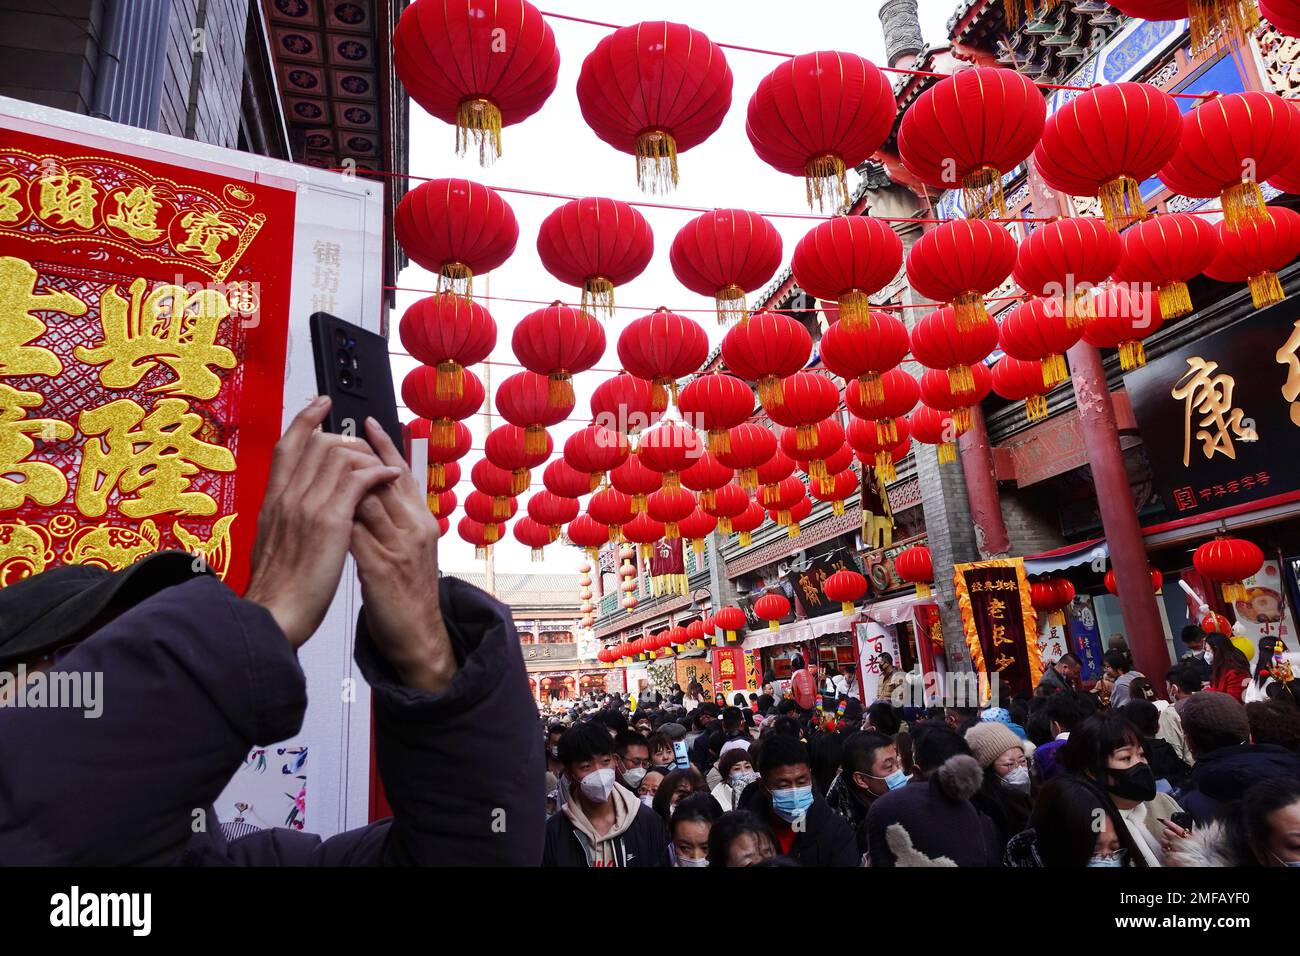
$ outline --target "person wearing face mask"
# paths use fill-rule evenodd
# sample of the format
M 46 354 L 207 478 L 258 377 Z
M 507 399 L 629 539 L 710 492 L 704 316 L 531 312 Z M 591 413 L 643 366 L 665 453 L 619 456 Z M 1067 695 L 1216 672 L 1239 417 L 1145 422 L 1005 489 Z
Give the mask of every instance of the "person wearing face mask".
M 1136 727 L 1121 715 L 1114 713 L 1099 713 L 1091 716 L 1076 729 L 1057 755 L 1061 763 L 1068 771 L 1087 777 L 1105 791 L 1114 804 L 1147 866 L 1163 866 L 1163 843 L 1167 822 L 1183 809 L 1171 796 L 1158 792 L 1156 778 L 1145 754 L 1141 737 Z
M 742 795 L 741 805 L 771 827 L 777 838 L 780 852 L 792 858 L 802 866 L 858 866 L 860 861 L 853 829 L 821 799 L 815 795 L 810 760 L 806 746 L 796 738 L 782 733 L 771 733 L 763 740 L 759 757 L 760 785 L 748 787 Z
M 703 794 L 692 794 L 679 801 L 669 822 L 668 865 L 674 867 L 701 867 L 709 865 L 709 838 L 712 827 L 723 813 L 713 798 Z
M 872 731 L 859 731 L 848 736 L 843 744 L 840 771 L 827 793 L 827 804 L 847 821 L 854 830 L 859 854 L 868 853 L 867 831 L 865 825 L 867 814 L 875 800 L 889 791 L 906 785 L 910 779 L 904 770 L 896 743 L 883 734 Z
M 730 811 L 738 808 L 741 795 L 748 786 L 759 778 L 752 765 L 750 751 L 745 747 L 732 747 L 724 752 L 720 758 L 716 768 L 722 780 L 710 792 L 724 811 Z
M 614 744 L 603 723 L 581 723 L 565 732 L 559 742 L 559 754 L 568 788 L 564 805 L 546 823 L 543 861 L 544 866 L 567 867 L 650 867 L 661 865 L 666 853 L 667 835 L 659 817 L 630 791 L 616 782 L 616 754 Z
M 689 796 L 698 793 L 708 795 L 709 791 L 703 775 L 693 767 L 685 770 L 673 770 L 666 776 L 658 789 L 652 805 L 653 810 L 665 824 L 669 822 L 679 802 Z
M 1198 625 L 1188 624 L 1181 630 L 1180 639 L 1188 651 L 1179 660 L 1179 665 L 1188 665 L 1202 685 L 1209 682 L 1211 678 L 1213 657 L 1208 648 L 1205 633 Z M 1193 690 L 1200 690 L 1199 685 Z
M 1030 776 L 1024 743 L 1007 724 L 992 720 L 981 722 L 967 731 L 965 738 L 973 756 L 983 771 L 983 781 L 979 791 L 971 798 L 971 802 L 994 822 L 1003 847 L 1016 834 L 1026 828 L 1032 807 L 1030 796 Z
M 1029 820 L 1029 827 L 1010 839 L 1002 861 L 1004 866 L 1019 868 L 1104 868 L 1145 867 L 1147 863 L 1111 799 L 1089 778 L 1073 775 L 1065 775 L 1048 782 L 1040 792 Z
M 644 737 L 634 730 L 620 732 L 615 739 L 616 767 L 618 782 L 633 793 L 637 792 L 641 782 L 651 765 L 650 748 Z
M 653 810 L 653 802 L 663 781 L 666 779 L 667 773 L 666 768 L 652 767 L 647 772 L 641 781 L 636 793 L 643 805 Z

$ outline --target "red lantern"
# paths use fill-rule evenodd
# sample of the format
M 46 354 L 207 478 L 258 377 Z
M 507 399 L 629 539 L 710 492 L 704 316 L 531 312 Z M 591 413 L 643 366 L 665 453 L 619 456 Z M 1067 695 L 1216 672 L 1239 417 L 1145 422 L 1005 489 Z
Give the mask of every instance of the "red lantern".
M 942 302 L 951 302 L 956 311 L 957 330 L 965 332 L 990 323 L 982 296 L 997 288 L 1011 272 L 1016 260 L 1016 242 L 1002 225 L 981 220 L 957 220 L 945 223 L 923 234 L 907 254 L 906 270 L 909 283 L 919 295 Z
M 835 217 L 814 227 L 798 243 L 793 254 L 791 266 L 795 280 L 802 289 L 815 297 L 838 301 L 840 324 L 854 331 L 869 325 L 870 311 L 869 295 L 880 290 L 896 277 L 903 262 L 903 249 L 901 239 L 888 224 L 878 219 L 855 215 Z
M 851 388 L 845 389 L 845 403 L 852 415 L 876 423 L 882 442 L 897 442 L 899 434 L 897 420 L 913 410 L 920 398 L 919 383 L 910 373 L 900 368 L 896 368 L 883 373 L 880 380 L 881 396 L 879 401 L 862 396 L 858 390 Z
M 435 477 L 433 467 L 428 468 L 428 492 L 433 493 L 438 493 L 452 489 L 460 482 L 461 474 L 461 467 L 457 461 L 440 464 L 438 473 Z M 420 418 L 416 421 L 425 421 Z
M 552 542 L 558 537 L 562 527 L 575 519 L 579 511 L 579 504 L 576 499 L 558 496 L 547 490 L 542 490 L 533 494 L 528 500 L 527 511 L 530 518 L 547 529 Z
M 647 496 L 646 514 L 656 521 L 664 524 L 664 536 L 669 539 L 679 538 L 678 522 L 690 515 L 696 508 L 697 504 L 694 494 L 679 487 L 675 489 L 663 489 Z
M 780 526 L 784 527 L 788 525 L 791 519 L 790 512 L 797 502 L 806 497 L 806 488 L 801 478 L 792 475 L 777 482 L 765 486 L 759 500 L 769 511 Z
M 696 372 L 707 358 L 709 349 L 707 337 L 702 327 L 692 320 L 662 308 L 635 320 L 621 332 L 617 345 L 618 358 L 628 373 L 652 382 L 652 408 L 659 412 L 667 407 L 667 390 L 671 390 L 674 403 L 677 398 L 677 380 Z
M 1162 589 L 1163 578 L 1161 573 L 1158 569 L 1149 566 L 1149 573 L 1151 586 L 1153 593 L 1159 595 Z M 1118 590 L 1117 579 L 1113 569 L 1108 569 L 1104 577 L 1104 584 L 1109 593 L 1118 595 Z
M 472 442 L 469 429 L 459 421 L 441 421 L 436 423 L 423 418 L 417 418 L 408 425 L 409 441 L 426 440 L 431 487 L 447 486 L 455 482 L 449 478 L 451 466 L 469 452 Z M 435 442 L 433 437 L 435 431 L 439 431 L 439 441 Z M 459 479 L 459 469 L 455 473 Z
M 586 472 L 599 478 L 623 462 L 628 456 L 630 449 L 627 439 L 622 434 L 597 425 L 592 425 L 575 432 L 566 440 L 563 453 L 565 461 L 578 471 Z
M 635 207 L 618 200 L 588 197 L 570 201 L 553 210 L 541 223 L 537 241 L 537 252 L 544 268 L 560 282 L 582 287 L 581 307 L 610 316 L 614 315 L 614 289 L 631 281 L 641 274 L 652 259 L 654 246 L 653 235 L 646 219 Z
M 991 375 L 985 365 L 978 363 L 969 367 L 974 387 L 973 392 L 959 394 L 952 388 L 950 375 L 940 370 L 930 370 L 924 373 L 920 381 L 921 399 L 923 404 L 950 412 L 959 436 L 971 427 L 971 408 L 977 405 L 990 393 L 992 385 Z
M 868 586 L 867 579 L 860 573 L 846 569 L 842 569 L 827 577 L 821 588 L 828 600 L 841 602 L 843 614 L 854 614 L 855 605 L 866 593 Z
M 1074 96 L 1048 118 L 1033 161 L 1046 183 L 1053 188 L 1076 196 L 1098 196 L 1106 223 L 1116 230 L 1146 216 L 1139 184 L 1153 176 L 1176 152 L 1182 129 L 1182 116 L 1172 96 L 1147 83 L 1122 82 L 1102 85 Z
M 1042 367 L 1043 379 L 1047 385 L 1053 386 L 1066 380 L 1069 374 L 1064 353 L 1080 340 L 1083 334 L 1083 327 L 1074 325 L 1065 313 L 1060 299 L 1034 298 L 1018 305 L 1003 319 L 999 328 L 999 343 L 1008 356 L 1024 361 L 1038 361 Z M 1084 311 L 1093 312 L 1091 300 L 1088 306 L 1076 309 L 1076 314 Z
M 1295 0 L 1259 0 L 1258 7 L 1260 13 L 1268 23 L 1285 35 L 1295 37 L 1300 36 L 1300 4 Z
M 831 502 L 833 514 L 837 516 L 843 515 L 845 511 L 844 503 L 846 499 L 858 494 L 860 487 L 859 476 L 851 469 L 847 469 L 813 483 L 809 493 L 818 500 Z
M 665 422 L 643 435 L 637 454 L 645 466 L 663 475 L 663 489 L 672 490 L 680 487 L 680 474 L 702 454 L 702 444 L 697 434 L 691 429 L 674 422 Z
M 646 509 L 647 496 L 660 490 L 663 484 L 663 475 L 647 466 L 638 455 L 630 455 L 623 463 L 610 471 L 609 479 L 612 486 L 631 498 L 631 509 L 633 514 L 643 513 Z
M 467 495 L 464 504 L 464 511 L 469 518 L 488 526 L 504 522 L 514 517 L 518 507 L 518 501 L 513 497 L 498 498 L 477 490 Z
M 761 309 L 747 321 L 732 328 L 721 342 L 721 357 L 727 368 L 741 378 L 757 384 L 759 398 L 765 408 L 781 401 L 780 380 L 802 369 L 808 362 L 811 354 L 812 340 L 806 328 L 794 318 Z
M 872 311 L 870 326 L 854 329 L 843 322 L 832 323 L 820 339 L 821 359 L 826 368 L 855 386 L 846 388 L 846 402 L 850 392 L 861 402 L 882 402 L 884 398 L 883 374 L 900 364 L 908 353 L 909 339 L 906 324 L 888 313 Z
M 448 490 L 437 493 L 431 493 L 426 497 L 430 512 L 436 517 L 441 518 L 447 517 L 457 506 L 457 497 L 454 491 Z
M 461 179 L 439 179 L 420 183 L 403 196 L 395 212 L 394 227 L 396 238 L 412 261 L 438 275 L 438 291 L 448 290 L 467 297 L 472 294 L 472 276 L 485 274 L 505 262 L 513 252 L 518 238 L 518 225 L 511 207 L 493 190 L 480 184 Z
M 437 367 L 436 389 L 440 397 L 455 397 L 461 395 L 464 369 L 484 360 L 495 346 L 497 333 L 495 322 L 485 308 L 467 299 L 446 293 L 418 300 L 405 311 L 399 325 L 399 336 L 403 345 L 420 363 Z
M 1025 401 L 1027 421 L 1038 421 L 1048 416 L 1047 402 L 1044 394 L 1048 387 L 1044 382 L 1043 368 L 1039 362 L 1024 361 L 1006 355 L 992 367 L 991 374 L 992 389 L 1000 396 L 1011 401 Z
M 769 622 L 769 630 L 778 631 L 780 627 L 780 620 L 790 613 L 791 607 L 790 601 L 783 595 L 778 593 L 767 593 L 753 601 L 753 609 L 756 616 Z
M 752 542 L 752 533 L 762 526 L 767 517 L 765 509 L 756 501 L 751 501 L 745 511 L 731 518 L 731 526 L 732 532 L 738 534 L 738 544 L 742 547 L 749 547 Z
M 487 548 L 500 539 L 504 532 L 505 524 L 495 523 L 484 524 L 468 517 L 463 517 L 459 522 L 457 526 L 458 533 L 463 540 L 475 546 L 475 557 L 481 559 L 485 556 Z
M 728 446 L 728 434 L 730 429 L 747 421 L 754 411 L 754 394 L 746 383 L 733 376 L 715 371 L 698 376 L 682 388 L 679 398 L 679 408 L 685 420 L 697 428 L 707 431 L 709 452 L 725 451 Z
M 854 449 L 846 443 L 827 455 L 823 460 L 826 476 L 833 476 L 851 468 L 854 460 Z M 819 479 L 814 479 L 810 481 L 811 488 L 817 488 L 820 483 Z
M 531 469 L 545 463 L 552 453 L 553 443 L 550 436 L 546 435 L 543 447 L 534 451 L 528 450 L 525 430 L 514 425 L 506 424 L 493 429 L 487 436 L 484 446 L 485 457 L 494 464 L 512 473 L 512 487 L 515 494 L 519 494 L 528 488 L 531 481 Z
M 656 423 L 660 419 L 663 409 L 654 409 L 653 388 L 651 382 L 626 373 L 620 373 L 597 386 L 593 392 L 590 403 L 594 424 L 627 435 L 634 435 Z
M 632 515 L 631 500 L 629 496 L 612 488 L 606 488 L 594 493 L 588 503 L 587 512 L 591 518 L 615 531 L 631 521 Z
M 797 440 L 799 449 L 810 448 L 815 440 L 815 425 L 834 414 L 840 403 L 840 391 L 830 378 L 817 372 L 798 372 L 781 380 L 781 398 L 770 407 L 765 403 L 764 408 L 774 423 L 797 430 Z
M 957 457 L 955 441 L 960 433 L 953 422 L 951 412 L 922 404 L 915 409 L 908 418 L 909 431 L 912 438 L 922 443 L 936 446 L 939 464 L 955 462 Z
M 886 434 L 875 423 L 851 416 L 847 432 L 847 440 L 863 461 L 873 463 L 878 480 L 887 482 L 896 480 L 894 449 L 902 440 L 911 437 L 907 419 L 897 420 L 893 434 Z
M 806 495 L 796 501 L 790 508 L 788 513 L 789 517 L 785 524 L 788 538 L 795 538 L 800 536 L 801 530 L 801 523 L 812 513 L 812 503 Z M 776 517 L 769 511 L 770 516 Z
M 714 452 L 720 463 L 738 472 L 740 488 L 753 491 L 759 484 L 757 470 L 762 464 L 770 459 L 777 450 L 777 440 L 769 429 L 754 423 L 745 423 L 728 430 L 727 450 Z
M 561 457 L 547 464 L 543 474 L 543 482 L 546 489 L 559 496 L 576 499 L 595 491 L 599 484 L 598 476 L 577 470 Z
M 599 522 L 589 514 L 580 514 L 569 523 L 566 531 L 567 537 L 570 543 L 585 550 L 587 554 L 593 561 L 597 559 L 598 550 L 610 540 L 610 530 L 609 526 Z
M 717 209 L 689 221 L 677 234 L 670 248 L 670 263 L 679 282 L 691 291 L 715 299 L 719 324 L 725 324 L 734 319 L 746 319 L 745 294 L 759 289 L 773 277 L 782 260 L 782 240 L 774 226 L 760 215 L 737 209 Z
M 1158 287 L 1161 315 L 1167 319 L 1177 318 L 1192 312 L 1192 305 L 1186 282 L 1203 271 L 1213 260 L 1217 252 L 1217 236 L 1214 228 L 1200 216 L 1186 213 L 1160 215 L 1131 227 L 1123 234 L 1123 255 L 1115 271 L 1116 280 L 1146 283 Z
M 1242 581 L 1258 573 L 1264 562 L 1264 552 L 1254 543 L 1244 539 L 1221 537 L 1199 546 L 1193 554 L 1193 564 L 1198 573 L 1209 580 L 1220 583 L 1223 599 L 1230 604 L 1247 599 L 1247 591 Z
M 439 373 L 433 366 L 419 366 L 406 375 L 401 386 L 402 403 L 429 422 L 428 442 L 430 449 L 447 448 L 453 445 L 457 435 L 454 423 L 476 414 L 485 400 L 484 388 L 478 377 L 466 369 L 462 374 L 462 389 L 458 396 L 448 395 L 440 396 L 438 386 Z
M 778 448 L 774 448 L 772 454 L 756 468 L 757 480 L 762 487 L 757 497 L 761 504 L 769 504 L 767 498 L 770 489 L 789 477 L 795 472 L 796 462 Z M 769 493 L 775 494 L 775 490 Z
M 706 628 L 705 619 L 695 621 L 683 628 L 684 645 L 687 646 L 704 641 L 706 636 Z
M 1173 191 L 1189 197 L 1220 197 L 1225 221 L 1231 230 L 1251 219 L 1262 219 L 1267 215 L 1259 184 L 1286 170 L 1300 147 L 1300 116 L 1282 97 L 1270 92 L 1249 91 L 1212 97 L 1184 115 L 1178 151 L 1159 172 L 1160 179 Z
M 1013 277 L 1019 286 L 1032 295 L 1048 297 L 1064 305 L 1064 316 L 1069 327 L 1081 329 L 1087 317 L 1084 311 L 1089 300 L 1087 293 L 1111 276 L 1120 262 L 1123 246 L 1120 237 L 1100 219 L 1073 217 L 1043 225 L 1035 229 L 1019 247 Z
M 550 378 L 550 403 L 556 407 L 567 405 L 571 411 L 575 402 L 571 376 L 593 367 L 605 351 L 605 334 L 599 323 L 586 312 L 557 303 L 529 314 L 516 324 L 512 337 L 512 348 L 523 367 Z
M 742 514 L 749 508 L 751 500 L 745 491 L 736 484 L 725 484 L 712 492 L 712 504 L 706 504 L 701 498 L 701 508 L 718 519 L 718 531 L 722 534 L 729 535 L 733 532 L 732 519 Z
M 813 425 L 811 433 L 805 435 L 804 447 L 800 448 L 799 434 L 797 430 L 787 429 L 781 434 L 780 445 L 784 453 L 801 464 L 812 479 L 819 480 L 827 475 L 825 459 L 844 446 L 845 438 L 845 429 L 836 418 L 827 418 Z
M 1235 283 L 1246 282 L 1251 292 L 1253 306 L 1258 309 L 1282 301 L 1286 296 L 1276 273 L 1295 259 L 1300 252 L 1300 215 L 1287 207 L 1273 206 L 1268 208 L 1268 218 L 1245 223 L 1235 230 L 1225 228 L 1224 222 L 1217 224 L 1218 250 L 1215 259 L 1203 270 L 1206 275 L 1217 281 Z
M 1075 586 L 1066 578 L 1050 578 L 1044 580 L 1031 582 L 1031 605 L 1040 613 L 1047 613 L 1049 624 L 1060 627 L 1066 624 L 1064 610 L 1075 598 Z
M 1110 285 L 1093 299 L 1094 316 L 1085 328 L 1083 339 L 1097 348 L 1115 348 L 1119 350 L 1121 368 L 1126 371 L 1145 365 L 1145 353 L 1141 340 L 1159 329 L 1164 321 L 1157 298 L 1138 284 L 1116 283 Z
M 605 36 L 583 62 L 576 91 L 583 118 L 600 139 L 618 150 L 636 156 L 638 185 L 649 192 L 666 191 L 678 183 L 677 155 L 703 142 L 718 129 L 731 103 L 733 78 L 721 48 L 700 32 L 682 24 L 659 21 L 625 26 Z
M 727 485 L 734 477 L 734 470 L 721 464 L 715 456 L 706 452 L 680 473 L 681 484 L 693 491 L 699 493 L 701 507 L 708 511 L 712 508 L 717 490 Z
M 716 611 L 713 615 L 713 625 L 722 632 L 726 643 L 735 643 L 738 633 L 746 629 L 747 619 L 743 610 L 734 606 L 724 606 Z
M 973 395 L 976 388 L 975 374 L 971 367 L 981 364 L 997 346 L 998 330 L 994 323 L 988 322 L 963 331 L 955 309 L 948 307 L 929 312 L 911 330 L 912 356 L 926 368 L 946 371 L 952 394 L 959 397 Z
M 463 155 L 472 139 L 477 146 L 480 165 L 488 165 L 501 154 L 501 129 L 520 122 L 540 109 L 555 88 L 560 63 L 553 32 L 537 9 L 523 0 L 496 0 L 492 4 L 452 3 L 445 0 L 419 0 L 405 9 L 393 33 L 393 65 L 407 93 L 428 113 L 456 127 L 456 152 Z
M 758 157 L 781 172 L 805 178 L 809 208 L 823 208 L 825 204 L 850 206 L 845 170 L 860 165 L 879 149 L 889 135 L 898 110 L 890 82 L 876 66 L 854 53 L 824 51 L 799 55 L 785 61 L 761 80 L 748 105 L 746 131 Z
M 1260 24 L 1259 11 L 1254 0 L 1119 0 L 1112 5 L 1127 15 L 1147 20 L 1175 20 L 1190 17 L 1191 49 L 1194 53 L 1200 53 L 1215 44 L 1225 46 L 1231 43 L 1245 48 L 1248 38 Z
M 494 521 L 507 520 L 514 515 L 517 504 L 513 497 L 518 493 L 515 489 L 513 475 L 509 470 L 500 467 L 484 458 L 475 463 L 471 471 L 471 482 L 478 491 L 492 499 L 493 507 L 488 520 Z
M 897 135 L 899 154 L 904 166 L 926 185 L 942 190 L 961 184 L 966 215 L 976 218 L 1007 215 L 1001 179 L 1022 163 L 1033 150 L 1043 132 L 1047 109 L 1043 94 L 1028 78 L 1008 68 L 964 68 L 927 88 L 904 113 Z
M 917 598 L 926 599 L 931 597 L 934 578 L 931 552 L 924 544 L 903 549 L 894 557 L 894 569 L 901 579 L 915 585 Z
M 678 522 L 678 526 L 680 537 L 690 542 L 693 549 L 698 557 L 702 556 L 704 548 L 704 540 L 716 530 L 719 522 L 717 518 L 698 508 L 689 515 Z
M 648 564 L 653 557 L 654 543 L 666 537 L 666 529 L 663 523 L 655 520 L 647 514 L 638 514 L 622 526 L 623 537 L 631 544 L 638 545 L 642 562 Z
M 509 423 L 524 429 L 525 450 L 536 454 L 546 447 L 548 439 L 546 429 L 564 421 L 573 410 L 573 402 L 552 405 L 550 398 L 550 381 L 544 376 L 528 370 L 505 377 L 499 386 L 496 395 L 497 408 L 503 418 Z

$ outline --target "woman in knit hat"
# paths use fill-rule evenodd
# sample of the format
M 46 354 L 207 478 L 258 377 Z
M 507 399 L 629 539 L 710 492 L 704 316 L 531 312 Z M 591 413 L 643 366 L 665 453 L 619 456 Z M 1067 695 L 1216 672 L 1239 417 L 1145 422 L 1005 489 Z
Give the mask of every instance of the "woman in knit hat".
M 977 808 L 992 819 L 997 828 L 1002 847 L 1026 827 L 1032 807 L 1030 796 L 1030 779 L 1024 741 L 1005 723 L 986 719 L 967 731 L 966 740 L 973 756 L 983 770 L 983 781 L 980 789 L 970 800 Z

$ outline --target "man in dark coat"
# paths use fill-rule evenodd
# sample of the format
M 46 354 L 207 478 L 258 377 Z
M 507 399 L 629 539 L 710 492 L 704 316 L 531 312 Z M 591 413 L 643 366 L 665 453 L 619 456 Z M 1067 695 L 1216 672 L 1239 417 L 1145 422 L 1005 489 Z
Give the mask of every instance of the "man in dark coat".
M 408 468 L 379 425 L 365 423 L 370 444 L 316 431 L 329 409 L 328 399 L 319 399 L 297 416 L 276 449 L 262 510 L 249 587 L 241 599 L 185 552 L 163 553 L 116 574 L 76 567 L 59 568 L 0 591 L 0 673 L 0 695 L 16 692 L 9 671 L 52 680 L 101 677 L 105 700 L 96 720 L 75 709 L 0 707 L 0 864 L 78 865 L 169 864 L 231 865 L 536 864 L 542 856 L 543 761 L 535 740 L 535 712 L 509 611 L 485 594 L 454 579 L 437 580 L 437 527 Z M 277 828 L 227 840 L 211 805 L 254 745 L 265 746 L 299 733 L 306 705 L 306 682 L 296 652 L 316 631 L 333 599 L 349 550 L 356 561 L 364 603 L 358 620 L 355 660 L 373 692 L 377 762 L 394 817 L 328 838 Z

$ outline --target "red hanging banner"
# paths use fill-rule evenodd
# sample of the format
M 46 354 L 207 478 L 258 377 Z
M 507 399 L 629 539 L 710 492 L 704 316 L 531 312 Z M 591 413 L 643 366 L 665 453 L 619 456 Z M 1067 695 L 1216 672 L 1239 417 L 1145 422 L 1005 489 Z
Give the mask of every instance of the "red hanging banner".
M 1030 600 L 1030 587 L 1021 558 L 976 562 L 954 566 L 954 582 L 967 645 L 974 671 L 998 677 L 997 693 L 1003 699 L 1009 699 L 1022 691 L 1033 692 L 1043 671 L 1037 640 L 1036 614 Z

